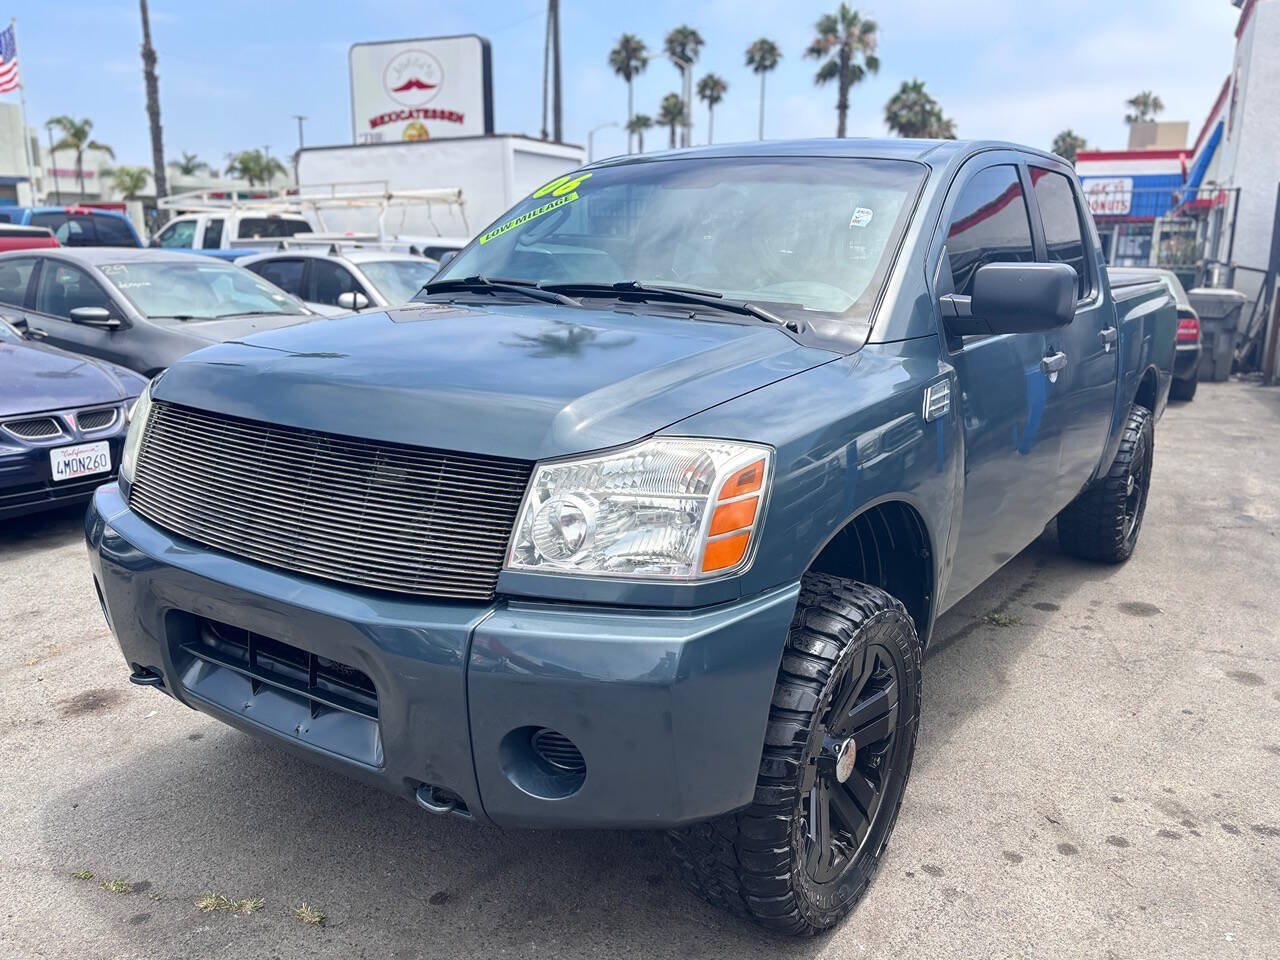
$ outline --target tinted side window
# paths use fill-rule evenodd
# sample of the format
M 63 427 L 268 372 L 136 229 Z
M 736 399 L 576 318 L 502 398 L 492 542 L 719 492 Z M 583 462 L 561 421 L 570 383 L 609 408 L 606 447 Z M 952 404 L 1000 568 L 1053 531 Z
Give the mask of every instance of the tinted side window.
M 242 239 L 279 238 L 291 237 L 297 234 L 311 232 L 312 228 L 306 221 L 278 218 L 257 217 L 259 218 L 244 218 L 239 222 L 238 237 Z
M 20 307 L 24 305 L 29 282 L 36 263 L 36 258 L 22 258 L 20 259 L 7 259 L 0 263 L 0 303 Z
M 344 266 L 324 260 L 316 259 L 312 265 L 312 279 L 313 295 L 308 299 L 317 303 L 338 306 L 338 296 L 344 292 L 361 291 L 352 274 Z
M 95 224 L 97 231 L 97 242 L 103 246 L 114 246 L 137 247 L 138 241 L 130 227 L 121 219 L 110 216 L 100 216 L 95 218 Z
M 89 216 L 70 216 L 64 212 L 36 214 L 31 217 L 31 225 L 50 227 L 61 246 L 95 246 L 99 243 L 93 217 Z
M 302 285 L 305 265 L 303 259 L 282 259 L 250 264 L 248 268 L 276 286 L 298 297 L 303 297 Z
M 953 211 L 947 237 L 947 249 L 956 294 L 971 295 L 974 275 L 979 267 L 989 263 L 1033 261 L 1034 255 L 1027 206 L 1015 165 L 1001 165 L 988 168 L 975 175 L 963 189 Z
M 196 228 L 196 221 L 192 219 L 174 221 L 156 237 L 157 245 L 163 248 L 178 248 L 189 249 L 194 247 L 194 243 Z
M 100 286 L 84 271 L 72 265 L 46 260 L 37 285 L 35 309 L 40 312 L 63 318 L 69 318 L 71 310 L 80 307 L 103 307 L 115 314 L 119 312 Z
M 206 223 L 202 239 L 202 249 L 221 249 L 224 220 L 220 218 L 211 218 Z
M 1078 279 L 1078 298 L 1083 299 L 1089 291 L 1089 285 L 1080 212 L 1070 183 L 1067 177 L 1057 172 L 1031 167 L 1030 171 L 1034 190 L 1044 229 L 1049 261 L 1065 263 L 1074 268 Z

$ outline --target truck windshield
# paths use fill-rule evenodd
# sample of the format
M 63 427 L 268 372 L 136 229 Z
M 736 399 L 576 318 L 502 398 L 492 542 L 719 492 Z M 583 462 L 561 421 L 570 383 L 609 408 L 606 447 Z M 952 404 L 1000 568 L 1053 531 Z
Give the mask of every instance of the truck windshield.
M 246 269 L 210 260 L 208 264 L 185 261 L 102 264 L 100 271 L 145 317 L 202 320 L 249 314 L 282 315 L 300 315 L 308 312 L 301 302 Z
M 707 158 L 628 162 L 570 174 L 543 186 L 480 234 L 436 279 L 478 276 L 545 283 L 640 284 L 693 287 L 756 303 L 786 317 L 836 316 L 861 321 L 868 319 L 926 171 L 923 166 L 909 161 L 809 157 Z

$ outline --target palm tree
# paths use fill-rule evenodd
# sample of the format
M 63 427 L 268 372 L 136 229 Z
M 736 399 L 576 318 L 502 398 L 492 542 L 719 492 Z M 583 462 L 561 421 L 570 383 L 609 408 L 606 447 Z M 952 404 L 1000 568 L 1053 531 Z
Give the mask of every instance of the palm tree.
M 158 78 L 155 70 L 156 56 L 151 40 L 147 0 L 140 0 L 143 41 L 141 52 L 143 62 L 147 112 L 149 123 L 156 198 L 167 196 L 167 186 L 163 155 L 164 151 L 158 91 Z M 157 211 L 157 226 L 162 225 L 167 218 L 167 212 L 162 208 Z
M 1088 149 L 1086 139 L 1076 134 L 1070 129 L 1066 129 L 1055 136 L 1052 144 L 1051 151 L 1067 160 L 1074 165 L 1078 152 Z
M 1131 124 L 1153 120 L 1157 114 L 1163 111 L 1164 105 L 1159 96 L 1150 91 L 1144 91 L 1127 100 L 1125 104 L 1133 110 L 1125 116 L 1126 123 Z
M 122 166 L 101 171 L 111 178 L 113 188 L 121 193 L 126 200 L 133 199 L 144 190 L 151 173 L 146 167 L 136 166 Z
M 670 93 L 662 99 L 657 120 L 659 125 L 669 126 L 670 130 L 669 145 L 673 150 L 676 146 L 676 128 L 686 123 L 686 112 L 683 99 L 677 93 Z
M 749 46 L 746 51 L 746 65 L 760 76 L 759 139 L 764 140 L 765 75 L 775 69 L 782 55 L 776 43 L 766 38 L 760 38 Z
M 945 117 L 939 103 L 924 90 L 925 84 L 917 79 L 908 82 L 904 82 L 885 106 L 885 120 L 888 127 L 900 136 L 939 139 L 955 139 L 955 121 Z
M 643 40 L 631 34 L 624 33 L 619 39 L 617 45 L 609 54 L 609 64 L 616 74 L 620 76 L 626 81 L 628 89 L 628 153 L 632 150 L 631 129 L 631 121 L 634 117 L 633 100 L 633 79 L 645 70 L 649 61 L 648 50 Z
M 635 114 L 628 122 L 627 127 L 628 133 L 638 136 L 638 153 L 644 153 L 644 132 L 649 129 L 654 125 L 654 121 L 650 116 L 643 114 Z
M 875 53 L 877 45 L 877 25 L 873 20 L 865 19 L 843 1 L 835 13 L 824 15 L 816 24 L 817 35 L 805 52 L 805 56 L 824 61 L 815 75 L 816 85 L 824 85 L 833 80 L 838 82 L 837 111 L 838 115 L 837 138 L 846 137 L 849 88 L 863 80 L 867 72 L 877 73 L 880 63 Z
M 83 156 L 86 149 L 97 150 L 114 159 L 113 149 L 107 144 L 91 139 L 93 124 L 92 120 L 84 118 L 78 121 L 66 114 L 51 119 L 46 123 L 49 128 L 57 128 L 62 134 L 61 138 L 51 146 L 51 153 L 60 150 L 69 150 L 75 153 L 75 164 L 81 199 L 85 193 L 84 185 Z
M 682 93 L 684 132 L 684 145 L 688 147 L 692 126 L 691 81 L 692 69 L 705 42 L 697 30 L 687 25 L 681 25 L 668 33 L 664 40 L 664 52 L 682 74 Z
M 278 159 L 265 154 L 260 149 L 252 149 L 228 155 L 228 165 L 225 172 L 230 176 L 247 180 L 251 187 L 259 183 L 268 184 L 277 175 L 283 175 L 287 172 Z
M 183 176 L 191 176 L 203 171 L 210 171 L 210 166 L 195 155 L 184 151 L 179 160 L 169 162 Z
M 727 82 L 716 74 L 710 73 L 701 78 L 697 85 L 697 96 L 708 105 L 708 144 L 713 143 L 713 130 L 714 108 L 723 98 L 728 88 Z

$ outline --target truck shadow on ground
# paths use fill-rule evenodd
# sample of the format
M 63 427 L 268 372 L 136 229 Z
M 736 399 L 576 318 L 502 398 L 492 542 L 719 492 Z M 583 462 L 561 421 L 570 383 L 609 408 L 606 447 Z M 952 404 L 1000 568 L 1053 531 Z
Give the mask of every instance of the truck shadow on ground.
M 646 944 L 646 957 L 811 957 L 827 942 L 779 940 L 704 904 L 684 889 L 669 864 L 662 835 L 642 832 L 499 831 L 426 815 L 402 800 L 335 776 L 197 714 L 190 714 L 190 733 L 140 752 L 136 765 L 72 787 L 45 805 L 41 843 L 50 862 L 147 885 L 133 919 L 110 926 L 121 942 L 162 956 L 164 940 L 210 925 L 234 956 L 236 939 L 303 934 L 290 912 L 304 901 L 325 910 L 330 923 L 310 954 L 343 956 L 612 955 L 617 943 Z M 926 663 L 926 700 L 916 764 L 926 768 L 970 712 L 999 695 L 1004 678 L 1041 635 L 1046 617 L 1081 586 L 1108 576 L 1112 569 L 1073 562 L 1046 535 L 939 621 Z M 194 899 L 214 890 L 234 899 L 264 897 L 269 907 L 252 917 L 207 916 L 195 912 Z M 86 911 L 107 910 L 112 897 L 90 884 L 82 887 Z M 186 712 L 181 705 L 157 696 L 156 710 Z M 906 814 L 900 828 L 912 829 Z

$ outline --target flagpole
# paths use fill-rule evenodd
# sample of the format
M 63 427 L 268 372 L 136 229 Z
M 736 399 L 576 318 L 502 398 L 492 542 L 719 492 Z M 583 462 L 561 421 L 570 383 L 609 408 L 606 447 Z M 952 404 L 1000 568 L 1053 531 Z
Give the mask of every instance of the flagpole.
M 29 187 L 31 193 L 30 206 L 36 206 L 38 201 L 36 195 L 36 182 L 33 173 L 30 138 L 28 133 L 25 98 L 25 85 L 22 81 L 21 67 L 19 67 L 19 83 L 21 136 L 24 148 L 24 159 L 26 164 Z M 16 17 L 11 17 L 11 28 L 13 32 L 14 52 L 15 60 L 18 56 L 18 50 L 16 24 Z

